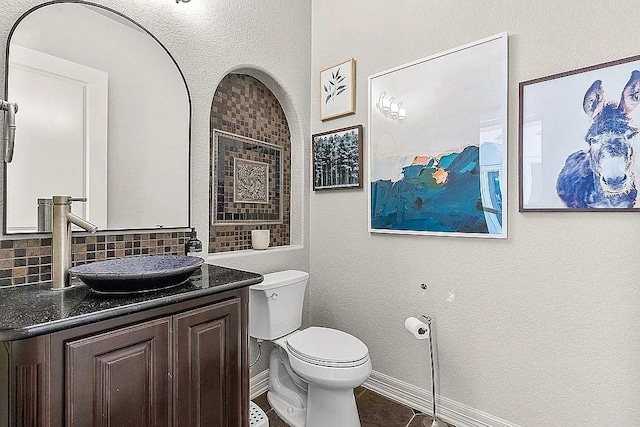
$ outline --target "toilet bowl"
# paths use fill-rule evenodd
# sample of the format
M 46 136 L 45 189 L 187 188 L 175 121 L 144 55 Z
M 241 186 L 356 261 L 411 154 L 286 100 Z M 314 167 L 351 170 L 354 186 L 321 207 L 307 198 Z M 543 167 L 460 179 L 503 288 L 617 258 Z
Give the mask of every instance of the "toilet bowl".
M 292 427 L 325 427 L 329 426 L 360 427 L 353 389 L 361 385 L 368 377 L 372 369 L 367 347 L 361 340 L 345 332 L 330 328 L 312 327 L 300 330 L 302 306 L 308 273 L 290 270 L 266 275 L 262 283 L 250 287 L 250 336 L 273 341 L 275 345 L 270 355 L 269 372 L 269 391 L 267 395 L 270 404 L 279 416 Z

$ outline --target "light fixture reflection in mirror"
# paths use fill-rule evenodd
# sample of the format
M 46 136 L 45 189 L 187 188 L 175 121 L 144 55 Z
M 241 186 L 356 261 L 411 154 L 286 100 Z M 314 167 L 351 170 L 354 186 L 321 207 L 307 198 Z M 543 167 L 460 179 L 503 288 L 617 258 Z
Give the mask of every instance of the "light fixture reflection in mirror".
M 5 234 L 37 232 L 37 201 L 57 194 L 88 198 L 88 203 L 74 205 L 74 213 L 96 224 L 102 230 L 153 229 L 162 223 L 163 229 L 189 227 L 189 192 L 190 98 L 183 75 L 174 60 L 158 40 L 137 24 L 113 10 L 83 3 L 43 3 L 22 16 L 10 34 L 6 98 L 20 105 L 13 162 L 6 167 Z
M 376 104 L 376 108 L 386 117 L 392 120 L 397 121 L 401 123 L 406 119 L 406 109 L 407 108 L 403 107 L 403 102 L 398 102 L 394 96 L 388 96 L 386 91 L 382 91 L 379 96 L 378 101 Z

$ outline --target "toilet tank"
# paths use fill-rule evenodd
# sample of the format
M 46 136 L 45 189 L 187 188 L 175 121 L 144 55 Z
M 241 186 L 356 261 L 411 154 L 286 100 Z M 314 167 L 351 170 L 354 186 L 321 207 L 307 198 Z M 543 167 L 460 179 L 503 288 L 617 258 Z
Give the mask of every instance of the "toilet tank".
M 296 330 L 301 326 L 303 305 L 305 289 L 309 276 L 307 272 L 288 270 L 264 275 L 263 282 L 249 287 L 249 335 L 257 339 L 272 340 L 279 338 Z

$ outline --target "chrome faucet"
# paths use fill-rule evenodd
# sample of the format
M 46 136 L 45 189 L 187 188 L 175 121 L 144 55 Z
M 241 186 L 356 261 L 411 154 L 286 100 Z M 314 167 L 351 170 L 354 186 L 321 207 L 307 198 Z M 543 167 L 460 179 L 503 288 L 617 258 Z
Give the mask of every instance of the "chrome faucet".
M 69 286 L 69 276 L 68 271 L 71 266 L 71 225 L 74 224 L 91 233 L 95 233 L 98 228 L 93 224 L 79 217 L 71 212 L 71 201 L 87 202 L 87 198 L 73 198 L 69 196 L 53 196 L 52 231 L 52 289 L 63 289 Z

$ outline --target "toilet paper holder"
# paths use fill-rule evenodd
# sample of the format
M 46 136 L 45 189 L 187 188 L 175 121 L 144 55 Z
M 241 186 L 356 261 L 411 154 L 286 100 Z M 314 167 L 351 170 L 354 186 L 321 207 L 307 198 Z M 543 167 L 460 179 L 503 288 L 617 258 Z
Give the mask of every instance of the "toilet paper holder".
M 434 356 L 432 338 L 432 328 L 431 324 L 432 320 L 430 316 L 420 315 L 417 319 L 425 323 L 426 323 L 427 329 L 420 327 L 417 332 L 420 335 L 428 334 L 431 373 L 432 397 L 432 422 L 431 427 L 445 427 L 449 425 L 438 419 L 437 415 L 436 400 L 435 369 Z M 427 418 L 423 422 L 423 426 L 427 427 Z
M 425 315 L 421 315 L 420 317 L 419 315 L 419 319 L 423 319 L 427 324 L 428 327 L 431 328 L 431 317 Z M 424 328 L 419 328 L 418 333 L 422 335 L 429 333 L 429 330 L 425 330 Z

